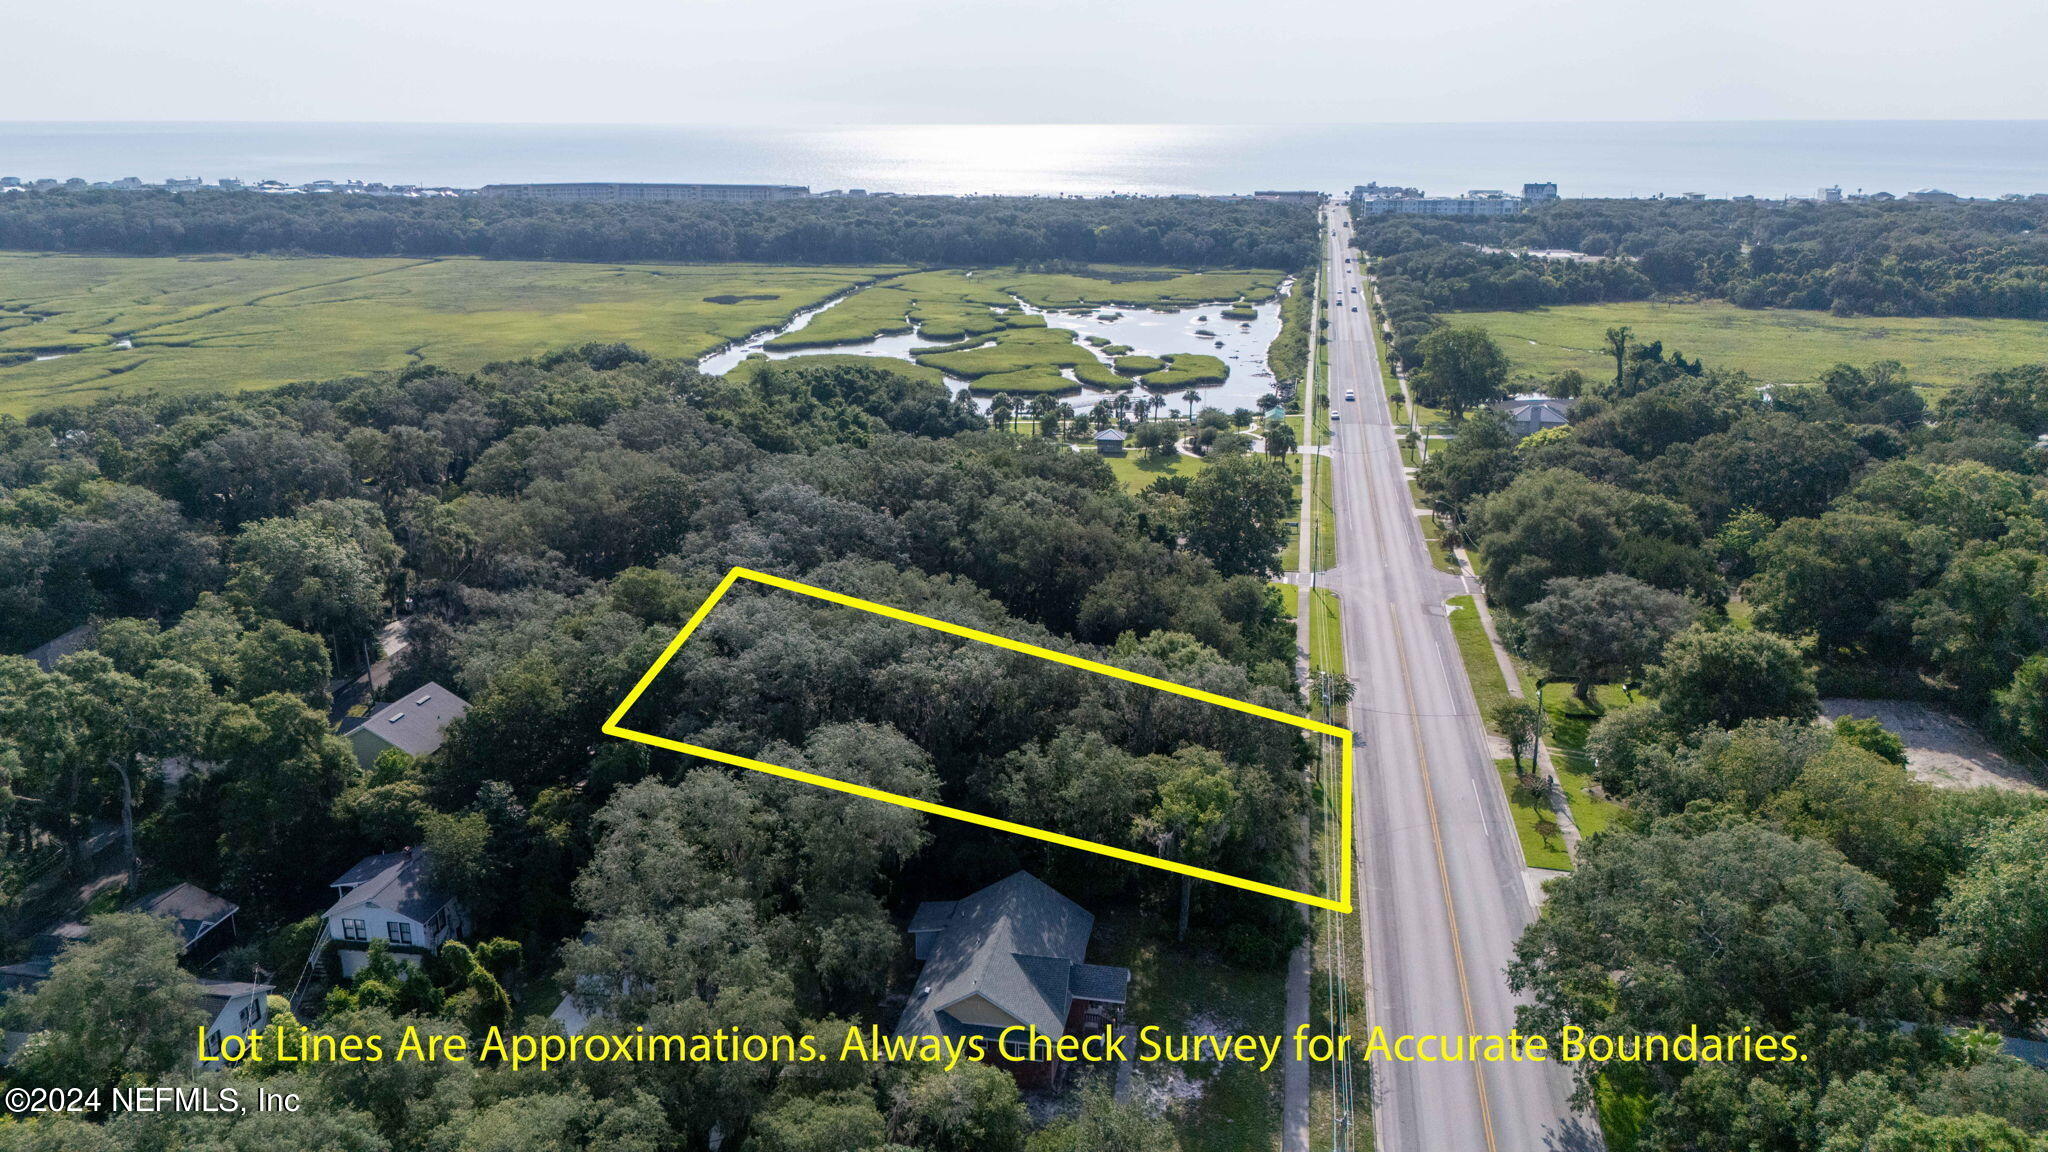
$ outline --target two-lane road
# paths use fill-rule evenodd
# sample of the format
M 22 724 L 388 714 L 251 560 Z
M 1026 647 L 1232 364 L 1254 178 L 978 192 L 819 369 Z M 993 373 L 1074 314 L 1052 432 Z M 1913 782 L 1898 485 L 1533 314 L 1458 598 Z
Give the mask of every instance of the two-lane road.
M 1482 726 L 1447 622 L 1443 600 L 1460 591 L 1458 580 L 1432 568 L 1417 522 L 1386 398 L 1362 280 L 1339 207 L 1328 224 L 1329 373 L 1338 565 L 1320 579 L 1341 597 L 1346 666 L 1356 686 L 1350 713 L 1360 736 L 1357 770 L 1360 918 L 1368 956 L 1370 1021 L 1393 1035 L 1506 1034 L 1513 1025 L 1515 1004 L 1502 974 L 1531 912 L 1522 879 L 1523 863 Z M 1375 1124 L 1382 1152 L 1542 1152 L 1549 1149 L 1599 1149 L 1597 1130 L 1573 1115 L 1568 1070 L 1554 1063 L 1403 1063 L 1379 1059 L 1373 1066 Z

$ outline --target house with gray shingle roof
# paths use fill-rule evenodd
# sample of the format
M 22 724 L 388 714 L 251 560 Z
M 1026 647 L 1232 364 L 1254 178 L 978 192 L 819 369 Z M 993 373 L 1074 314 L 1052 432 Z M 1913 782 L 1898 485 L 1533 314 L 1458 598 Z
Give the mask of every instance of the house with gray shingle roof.
M 925 902 L 916 909 L 909 928 L 922 969 L 896 1029 L 897 1036 L 984 1037 L 991 1053 L 1001 1051 L 999 1040 L 1006 1029 L 1028 1027 L 1049 1038 L 1095 1032 L 1120 1014 L 1130 981 L 1129 969 L 1085 963 L 1085 954 L 1095 921 L 1091 914 L 1031 874 L 1021 871 L 957 901 Z M 1063 1077 L 1061 1064 L 1024 1060 L 1018 1043 L 997 1062 L 1009 1067 L 1025 1084 L 1055 1084 Z
M 368 769 L 385 750 L 394 748 L 413 756 L 426 756 L 441 747 L 448 725 L 466 714 L 468 705 L 462 698 L 435 683 L 430 682 L 398 700 L 384 705 L 356 724 L 342 729 L 340 734 L 349 740 L 361 765 Z
M 1540 394 L 1524 394 L 1493 402 L 1490 406 L 1506 415 L 1512 430 L 1517 437 L 1524 437 L 1553 428 L 1567 426 L 1570 422 L 1570 413 L 1576 402 L 1570 399 L 1555 398 Z
M 327 934 L 336 944 L 343 976 L 353 977 L 367 961 L 370 941 L 384 940 L 396 958 L 408 961 L 437 950 L 447 940 L 459 938 L 469 930 L 466 916 L 459 904 L 432 882 L 432 855 L 417 847 L 364 858 L 329 885 L 339 892 L 338 900 L 323 914 Z
M 196 965 L 228 945 L 235 935 L 235 917 L 240 908 L 236 904 L 189 883 L 180 883 L 157 891 L 125 906 L 123 911 L 157 916 L 170 922 L 178 940 L 180 954 Z M 43 945 L 31 949 L 39 955 L 52 956 L 65 945 L 82 942 L 90 938 L 90 927 L 82 921 L 68 921 L 49 928 L 38 937 Z M 0 968 L 0 977 L 14 974 Z
M 98 624 L 88 621 L 25 653 L 26 657 L 35 662 L 45 673 L 53 671 L 57 662 L 65 656 L 89 648 L 97 642 Z
M 189 883 L 182 882 L 147 896 L 131 905 L 128 910 L 157 916 L 170 920 L 179 938 L 181 953 L 200 957 L 209 956 L 233 940 L 238 905 Z

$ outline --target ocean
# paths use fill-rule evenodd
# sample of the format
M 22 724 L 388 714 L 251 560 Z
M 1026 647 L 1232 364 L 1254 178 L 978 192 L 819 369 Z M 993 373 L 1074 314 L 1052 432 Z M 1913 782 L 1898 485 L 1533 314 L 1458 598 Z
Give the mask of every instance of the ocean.
M 979 194 L 1237 193 L 1270 188 L 1340 191 L 1367 181 L 1420 187 L 1435 195 L 1553 180 L 1565 197 L 1677 195 L 1811 195 L 1821 186 L 1899 193 L 1932 187 L 1967 196 L 2048 192 L 2048 121 L 1811 121 L 1282 125 L 974 125 L 791 127 L 297 123 L 182 123 L 0 122 L 0 176 L 162 181 L 170 177 L 303 182 L 321 178 L 462 187 L 498 182 L 603 180 L 776 183 L 908 193 Z

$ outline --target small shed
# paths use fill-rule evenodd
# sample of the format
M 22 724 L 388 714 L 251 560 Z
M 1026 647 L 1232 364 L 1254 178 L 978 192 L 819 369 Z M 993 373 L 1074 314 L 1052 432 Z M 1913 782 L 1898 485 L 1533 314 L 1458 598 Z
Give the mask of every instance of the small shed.
M 1127 434 L 1118 428 L 1108 428 L 1097 432 L 1094 438 L 1099 454 L 1119 456 L 1123 454 Z

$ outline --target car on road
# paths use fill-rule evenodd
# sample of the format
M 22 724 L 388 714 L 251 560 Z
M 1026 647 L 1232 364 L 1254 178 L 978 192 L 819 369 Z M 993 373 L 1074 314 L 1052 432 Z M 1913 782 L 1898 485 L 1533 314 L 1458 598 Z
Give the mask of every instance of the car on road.
M 1357 312 L 1358 310 L 1357 306 L 1354 305 L 1349 309 L 1353 312 Z
M 1344 395 L 1344 400 L 1348 402 L 1355 402 L 1355 390 L 1347 390 Z

